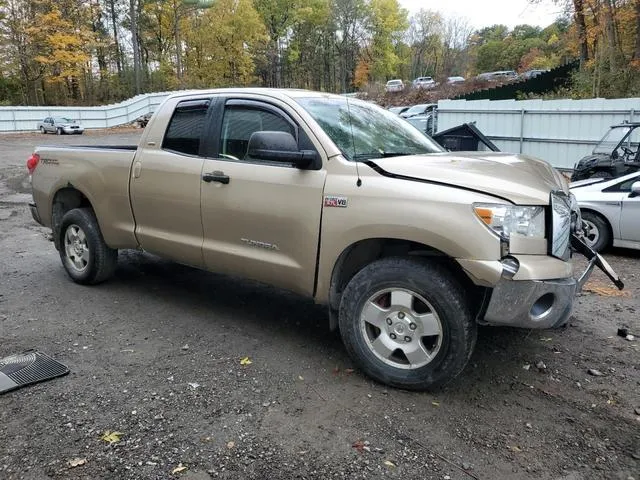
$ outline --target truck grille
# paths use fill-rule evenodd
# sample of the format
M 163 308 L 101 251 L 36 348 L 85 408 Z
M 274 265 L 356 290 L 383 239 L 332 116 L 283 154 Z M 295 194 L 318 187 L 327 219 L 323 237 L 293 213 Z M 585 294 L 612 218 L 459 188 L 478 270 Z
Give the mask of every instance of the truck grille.
M 579 217 L 579 209 L 573 212 L 573 208 L 575 204 L 570 197 L 562 192 L 552 192 L 550 199 L 551 211 L 552 215 L 551 222 L 551 233 L 549 237 L 551 255 L 564 260 L 569 260 L 571 253 L 570 247 L 571 229 L 573 224 L 572 217 L 574 214 Z

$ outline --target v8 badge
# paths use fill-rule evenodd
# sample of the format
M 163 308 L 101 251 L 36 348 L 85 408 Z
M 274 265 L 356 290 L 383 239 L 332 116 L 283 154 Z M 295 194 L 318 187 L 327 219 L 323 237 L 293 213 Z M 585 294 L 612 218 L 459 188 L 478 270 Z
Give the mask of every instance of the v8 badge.
M 324 207 L 333 207 L 346 208 L 348 205 L 348 198 L 346 197 L 328 195 L 324 197 Z

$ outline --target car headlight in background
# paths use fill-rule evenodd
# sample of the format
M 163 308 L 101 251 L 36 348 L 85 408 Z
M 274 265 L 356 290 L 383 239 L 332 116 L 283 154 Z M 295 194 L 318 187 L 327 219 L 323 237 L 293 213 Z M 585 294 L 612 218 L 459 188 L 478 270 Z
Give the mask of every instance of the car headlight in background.
M 476 214 L 487 226 L 502 238 L 507 240 L 513 235 L 518 235 L 528 237 L 545 238 L 545 209 L 541 206 L 524 206 L 497 204 L 474 204 L 473 207 Z

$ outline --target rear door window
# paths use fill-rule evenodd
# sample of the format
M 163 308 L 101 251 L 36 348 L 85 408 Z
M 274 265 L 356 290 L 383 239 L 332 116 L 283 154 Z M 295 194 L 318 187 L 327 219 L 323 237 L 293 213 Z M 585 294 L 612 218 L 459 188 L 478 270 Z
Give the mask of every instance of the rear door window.
M 209 99 L 201 99 L 197 100 L 189 100 L 178 103 L 166 131 L 162 146 L 163 149 L 168 150 L 187 155 L 198 155 L 200 151 L 200 143 L 202 135 L 206 122 L 207 113 L 211 100 Z

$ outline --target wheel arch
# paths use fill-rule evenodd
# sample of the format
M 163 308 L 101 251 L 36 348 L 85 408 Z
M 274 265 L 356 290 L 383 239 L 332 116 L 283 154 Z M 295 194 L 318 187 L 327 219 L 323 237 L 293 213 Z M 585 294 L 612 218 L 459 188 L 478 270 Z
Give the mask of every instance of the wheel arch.
M 351 279 L 361 270 L 368 265 L 380 259 L 390 257 L 407 257 L 430 258 L 444 266 L 465 289 L 470 292 L 470 300 L 479 307 L 484 294 L 484 288 L 476 286 L 456 261 L 445 253 L 433 247 L 418 242 L 395 238 L 369 238 L 357 241 L 346 247 L 337 258 L 332 271 L 328 295 L 328 303 L 330 314 L 330 329 L 335 330 L 338 325 L 338 311 L 343 292 Z
M 89 198 L 80 190 L 70 184 L 67 186 L 63 187 L 56 191 L 52 198 L 51 213 L 51 224 L 55 247 L 59 250 L 60 246 L 59 231 L 62 219 L 67 212 L 75 208 L 90 208 L 95 211 Z

